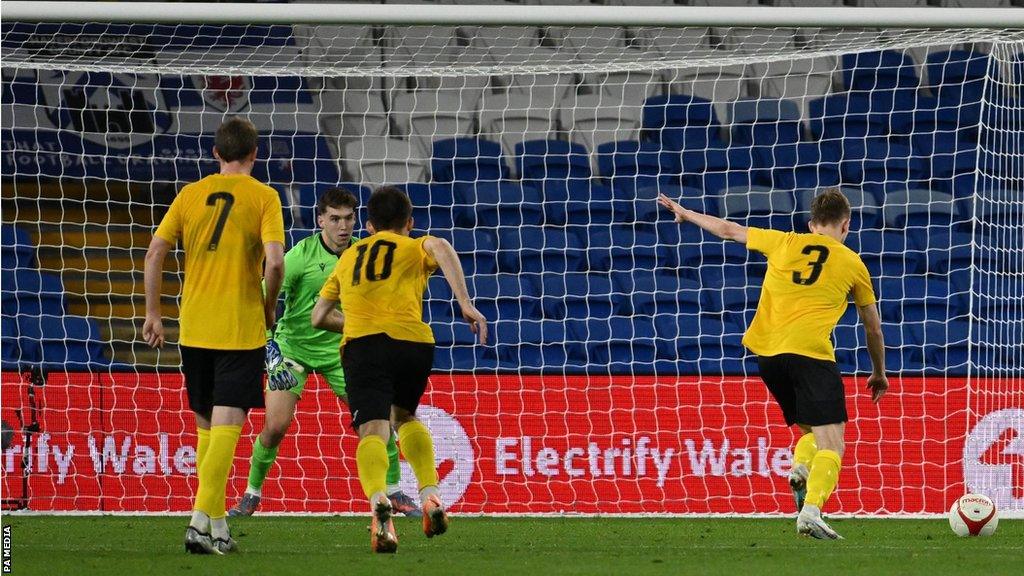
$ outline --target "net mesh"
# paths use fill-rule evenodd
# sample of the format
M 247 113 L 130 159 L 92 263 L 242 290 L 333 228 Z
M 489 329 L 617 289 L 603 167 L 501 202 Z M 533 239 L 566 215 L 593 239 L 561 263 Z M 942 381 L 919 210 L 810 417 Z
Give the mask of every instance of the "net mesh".
M 4 450 L 4 495 L 19 495 L 22 470 L 32 471 L 30 507 L 38 509 L 186 511 L 194 467 L 192 417 L 186 413 L 175 346 L 156 353 L 140 343 L 143 303 L 142 258 L 154 227 L 181 186 L 216 171 L 211 136 L 226 115 L 244 115 L 262 132 L 256 177 L 276 187 L 283 201 L 289 244 L 315 232 L 314 201 L 328 186 L 345 186 L 365 202 L 373 185 L 403 185 L 415 205 L 416 232 L 447 237 L 459 252 L 478 306 L 492 323 L 494 343 L 475 347 L 442 278 L 431 279 L 424 312 L 437 338 L 436 372 L 421 415 L 436 434 L 443 493 L 465 512 L 580 512 L 785 513 L 792 507 L 786 483 L 794 437 L 756 377 L 756 363 L 739 342 L 752 317 L 766 263 L 743 249 L 672 223 L 654 204 L 662 192 L 687 206 L 751 225 L 805 232 L 809 201 L 822 186 L 841 186 L 856 212 L 848 244 L 864 257 L 879 297 L 893 392 L 876 408 L 860 394 L 870 363 L 854 311 L 844 315 L 833 337 L 850 396 L 849 463 L 831 507 L 844 514 L 939 513 L 965 488 L 986 491 L 1005 509 L 1021 509 L 1024 342 L 1020 80 L 1024 33 L 1019 30 L 322 26 L 41 24 L 3 23 L 3 380 L 7 423 L 27 414 L 27 388 L 16 370 L 42 364 L 51 374 L 38 410 L 44 429 L 24 464 L 18 442 Z M 343 512 L 363 510 L 346 413 L 322 381 L 311 382 L 264 492 L 267 511 Z M 173 345 L 183 261 L 177 253 L 164 269 L 165 317 Z M 243 490 L 250 438 L 262 427 L 262 414 L 252 415 L 228 490 Z M 402 482 L 414 492 L 408 466 Z

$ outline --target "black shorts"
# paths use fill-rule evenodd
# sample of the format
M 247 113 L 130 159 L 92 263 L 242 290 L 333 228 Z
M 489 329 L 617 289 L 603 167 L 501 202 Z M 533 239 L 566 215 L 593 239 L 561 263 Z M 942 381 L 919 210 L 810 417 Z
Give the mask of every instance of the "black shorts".
M 782 354 L 774 356 L 758 356 L 760 376 L 781 408 L 788 425 L 800 424 L 814 426 L 841 423 L 848 420 L 845 402 L 845 391 L 841 375 L 835 362 L 811 358 L 795 354 Z
M 264 407 L 263 383 L 265 352 L 263 347 L 252 350 L 217 350 L 184 346 L 180 346 L 182 365 L 190 407 L 194 412 L 209 417 L 213 406 L 225 406 L 247 409 Z
M 434 344 L 396 340 L 385 334 L 376 334 L 349 340 L 342 349 L 342 364 L 345 375 L 349 409 L 352 416 L 352 427 L 356 429 L 362 424 L 374 420 L 390 420 L 392 404 L 414 414 L 427 385 L 434 358 Z

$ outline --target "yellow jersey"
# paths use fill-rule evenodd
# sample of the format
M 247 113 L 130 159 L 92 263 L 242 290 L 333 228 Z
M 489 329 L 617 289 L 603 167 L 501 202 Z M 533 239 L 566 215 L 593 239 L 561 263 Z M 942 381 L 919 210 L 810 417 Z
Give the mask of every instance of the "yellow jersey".
M 180 313 L 180 343 L 185 346 L 224 350 L 249 350 L 264 347 L 266 331 L 262 288 L 264 243 L 285 241 L 282 207 L 277 192 L 248 175 L 238 174 L 225 175 L 215 174 L 184 187 L 177 196 L 154 234 L 175 246 L 180 239 L 185 253 L 184 283 Z
M 830 334 L 845 311 L 851 294 L 856 306 L 873 305 L 876 301 L 868 271 L 859 255 L 834 238 L 820 234 L 783 232 L 749 227 L 747 234 L 747 248 L 765 254 L 768 259 L 768 267 L 755 316 L 743 339 L 743 344 L 755 354 L 765 356 L 792 353 L 823 360 L 835 360 Z
M 361 240 L 344 252 L 320 292 L 322 299 L 340 301 L 345 319 L 341 346 L 354 338 L 383 333 L 397 340 L 434 344 L 434 338 L 429 325 L 423 321 L 423 296 L 429 276 L 438 268 L 437 261 L 424 250 L 423 243 L 429 236 L 413 238 L 384 230 Z

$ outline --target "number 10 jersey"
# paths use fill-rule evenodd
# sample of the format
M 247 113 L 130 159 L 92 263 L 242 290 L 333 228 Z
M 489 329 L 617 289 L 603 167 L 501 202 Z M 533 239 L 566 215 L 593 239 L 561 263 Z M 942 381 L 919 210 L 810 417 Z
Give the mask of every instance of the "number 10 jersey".
M 814 233 L 804 234 L 754 228 L 748 228 L 747 249 L 764 253 L 768 259 L 768 266 L 755 316 L 743 339 L 743 345 L 759 356 L 773 356 L 784 353 L 797 354 L 821 360 L 835 360 L 831 339 L 833 329 L 847 308 L 850 294 L 858 307 L 876 303 L 869 273 L 859 255 L 832 237 Z
M 264 347 L 266 331 L 262 288 L 264 245 L 269 242 L 284 242 L 284 229 L 281 203 L 276 191 L 247 175 L 237 174 L 225 175 L 215 174 L 181 188 L 154 235 L 174 245 L 180 240 L 185 253 L 185 274 L 180 314 L 180 344 L 192 347 L 223 350 L 250 350 Z
M 422 247 L 428 236 L 413 238 L 388 231 L 383 231 L 361 240 L 343 253 L 320 293 L 323 299 L 340 301 L 345 320 L 342 343 L 365 336 L 384 333 L 396 340 L 434 344 L 434 339 L 430 326 L 423 321 L 423 296 L 429 276 L 438 268 L 437 262 Z

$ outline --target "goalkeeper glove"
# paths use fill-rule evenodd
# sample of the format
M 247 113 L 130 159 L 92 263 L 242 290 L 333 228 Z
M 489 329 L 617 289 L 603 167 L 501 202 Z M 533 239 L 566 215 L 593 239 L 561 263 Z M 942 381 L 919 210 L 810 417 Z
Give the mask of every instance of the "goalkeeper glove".
M 268 378 L 268 388 L 273 391 L 286 391 L 298 385 L 295 375 L 292 373 L 292 369 L 302 372 L 302 367 L 290 359 L 284 357 L 277 342 L 272 338 L 267 341 L 265 352 L 266 356 L 265 363 L 265 367 Z

